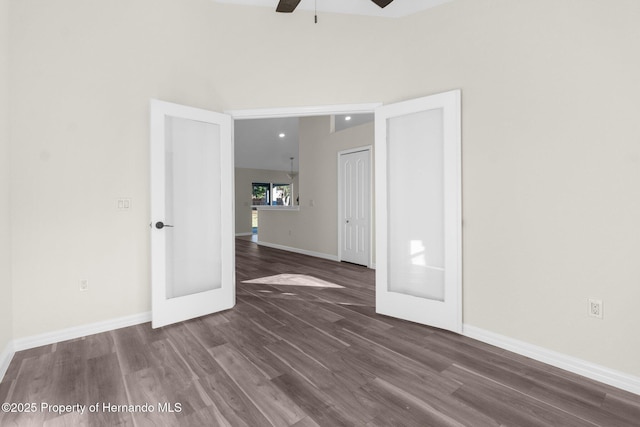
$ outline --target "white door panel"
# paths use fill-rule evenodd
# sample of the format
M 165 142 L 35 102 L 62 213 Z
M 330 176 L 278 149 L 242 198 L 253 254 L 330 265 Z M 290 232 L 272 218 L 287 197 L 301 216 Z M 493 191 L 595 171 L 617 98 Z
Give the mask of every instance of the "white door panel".
M 230 116 L 155 100 L 151 101 L 151 197 L 152 327 L 158 327 L 230 308 L 235 304 L 235 270 L 233 228 L 233 157 Z
M 340 200 L 339 207 L 339 227 L 341 227 L 340 240 L 340 260 L 368 266 L 370 261 L 371 195 L 370 150 L 366 149 L 361 151 L 343 152 L 339 154 L 339 196 Z
M 460 91 L 452 91 L 445 93 L 381 107 L 376 110 L 376 234 L 377 238 L 376 275 L 376 309 L 379 313 L 455 331 L 461 332 L 461 243 L 460 108 Z

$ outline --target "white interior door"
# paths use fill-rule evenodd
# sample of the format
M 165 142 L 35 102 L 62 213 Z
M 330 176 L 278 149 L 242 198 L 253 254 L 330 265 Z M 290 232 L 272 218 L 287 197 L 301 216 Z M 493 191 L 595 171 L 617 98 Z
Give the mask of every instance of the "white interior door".
M 152 296 L 152 326 L 155 328 L 230 308 L 235 304 L 235 277 L 233 195 L 233 172 L 232 119 L 227 115 L 156 100 L 151 100 L 151 264 Z
M 461 144 L 460 90 L 379 107 L 376 111 L 375 135 L 376 165 L 376 312 L 453 331 L 460 333 L 462 328 L 461 293 Z
M 370 258 L 370 230 L 371 196 L 370 149 L 361 149 L 357 151 L 341 152 L 339 156 L 339 201 L 340 253 L 340 260 L 362 265 L 369 266 Z

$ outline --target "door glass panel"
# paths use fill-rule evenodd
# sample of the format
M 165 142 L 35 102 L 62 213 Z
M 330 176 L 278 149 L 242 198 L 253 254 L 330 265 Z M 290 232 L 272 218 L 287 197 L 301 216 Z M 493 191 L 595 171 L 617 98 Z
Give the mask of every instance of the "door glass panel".
M 441 108 L 387 119 L 388 137 L 387 151 L 388 161 L 388 291 L 440 301 L 444 301 L 444 163 L 443 112 Z
M 166 164 L 165 187 L 165 223 L 174 226 L 163 228 L 166 235 L 166 297 L 170 299 L 221 288 L 221 231 L 220 134 L 218 125 L 180 118 L 166 117 L 165 158 Z

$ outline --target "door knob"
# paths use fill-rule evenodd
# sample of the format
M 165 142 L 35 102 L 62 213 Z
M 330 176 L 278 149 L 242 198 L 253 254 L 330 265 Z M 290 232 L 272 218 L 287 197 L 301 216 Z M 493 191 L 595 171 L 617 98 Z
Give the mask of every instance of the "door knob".
M 157 229 L 161 229 L 165 227 L 173 227 L 173 225 L 164 224 L 162 221 L 158 221 L 155 225 L 155 226 Z

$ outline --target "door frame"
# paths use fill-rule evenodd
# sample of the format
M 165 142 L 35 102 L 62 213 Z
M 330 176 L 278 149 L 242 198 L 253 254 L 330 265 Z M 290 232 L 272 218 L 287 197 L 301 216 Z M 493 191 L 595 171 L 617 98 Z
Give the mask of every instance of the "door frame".
M 374 184 L 373 145 L 367 145 L 350 149 L 342 150 L 337 153 L 338 177 L 337 183 L 338 187 L 337 191 L 338 197 L 337 227 L 338 231 L 338 261 L 342 261 L 342 240 L 343 236 L 341 224 L 342 218 L 343 201 L 342 186 L 344 178 L 340 164 L 341 156 L 359 152 L 367 152 L 369 163 L 369 215 L 368 231 L 369 239 L 367 268 L 374 268 L 374 264 L 372 247 L 374 240 L 373 226 L 374 212 L 373 194 Z
M 385 105 L 379 101 L 375 103 L 347 104 L 341 104 L 318 106 L 311 106 L 257 109 L 227 110 L 223 111 L 235 120 L 293 117 L 300 117 L 365 113 L 377 113 L 377 108 Z M 458 312 L 456 316 L 458 325 L 455 329 L 458 333 L 462 333 L 462 277 L 461 254 L 462 248 L 461 241 L 461 202 L 460 209 L 458 213 L 460 232 L 459 236 L 460 262 L 458 269 L 459 279 L 459 292 L 456 301 Z M 371 224 L 371 231 L 376 239 L 371 241 L 372 245 L 375 241 L 376 258 L 380 257 L 380 246 L 384 246 L 386 255 L 386 240 L 382 241 L 376 232 L 377 225 Z M 380 193 L 381 188 L 377 186 L 371 187 L 374 218 L 376 224 L 380 221 L 378 209 L 378 198 L 374 193 Z M 378 173 L 377 166 L 381 160 L 377 152 L 374 161 L 370 166 L 371 172 L 374 178 L 374 186 L 378 181 Z M 380 268 L 374 259 L 370 267 L 376 269 Z M 336 254 L 340 252 L 340 242 L 338 238 Z M 461 193 L 456 197 L 461 201 Z M 370 249 L 370 257 L 374 252 Z M 382 212 L 385 218 L 387 212 Z M 376 301 L 378 292 L 376 288 Z M 380 273 L 376 270 L 376 276 Z
M 278 118 L 301 117 L 324 116 L 348 114 L 363 114 L 361 113 L 375 114 L 376 109 L 384 104 L 380 102 L 373 102 L 371 103 L 345 104 L 339 104 L 315 106 L 289 107 L 257 109 L 225 110 L 224 113 L 230 115 L 234 121 L 240 120 Z M 340 241 L 338 238 L 336 251 L 337 255 L 336 260 L 340 259 Z M 370 241 L 370 268 L 375 264 L 371 258 L 373 253 Z M 370 233 L 373 233 L 373 227 L 370 223 Z M 370 170 L 373 171 L 373 165 L 370 161 Z M 372 211 L 376 206 L 372 205 Z
M 288 107 L 276 108 L 253 109 L 225 110 L 224 113 L 231 115 L 234 120 L 260 119 L 271 118 L 305 117 L 316 116 L 368 113 L 375 113 L 376 109 L 384 104 L 378 101 L 373 103 L 345 104 L 340 104 L 316 106 Z

